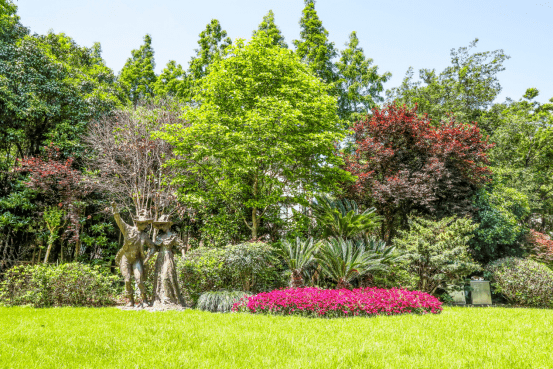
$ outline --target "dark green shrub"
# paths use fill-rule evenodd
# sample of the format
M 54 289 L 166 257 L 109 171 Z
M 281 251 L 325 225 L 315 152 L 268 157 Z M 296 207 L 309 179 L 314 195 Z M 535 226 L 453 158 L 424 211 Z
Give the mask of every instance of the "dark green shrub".
M 34 307 L 69 306 L 107 306 L 115 304 L 118 291 L 116 285 L 119 278 L 104 274 L 96 267 L 78 263 L 71 263 L 55 266 L 45 265 L 21 266 L 14 267 L 7 272 L 3 281 L 0 285 L 0 303 L 10 306 L 19 305 L 30 305 Z
M 503 295 L 506 299 L 512 303 L 524 306 L 535 307 L 553 307 L 553 272 L 549 268 L 542 264 L 531 260 L 512 257 L 508 257 L 494 261 L 487 266 L 485 275 L 491 282 L 495 292 Z
M 235 303 L 240 301 L 241 299 L 250 295 L 244 292 L 240 291 L 210 291 L 202 294 L 199 298 L 197 304 L 197 309 L 213 312 L 230 312 L 232 308 Z
M 475 195 L 473 204 L 477 211 L 473 218 L 478 227 L 473 233 L 474 237 L 469 242 L 471 252 L 476 261 L 485 264 L 503 257 L 521 257 L 524 252 L 522 245 L 527 231 L 523 225 L 525 219 L 530 213 L 530 209 L 527 196 L 516 190 L 502 185 L 495 185 L 481 190 Z
M 183 258 L 178 258 L 176 266 L 182 293 L 191 299 L 194 303 L 203 292 L 222 289 L 231 284 L 230 271 L 228 266 L 225 262 L 225 250 L 221 248 L 199 248 L 190 252 Z
M 225 261 L 232 273 L 232 289 L 256 293 L 264 291 L 269 291 L 276 288 L 287 286 L 287 280 L 283 276 L 284 269 L 281 262 L 276 256 L 275 250 L 270 244 L 262 242 L 247 242 L 236 245 L 231 245 L 226 247 Z
M 254 242 L 228 246 L 223 248 L 199 248 L 188 253 L 185 258 L 180 258 L 177 262 L 177 271 L 183 294 L 187 295 L 195 303 L 203 292 L 222 290 L 237 290 L 256 293 L 286 286 L 286 279 L 283 273 L 283 267 L 274 254 L 272 247 L 268 244 L 260 242 Z

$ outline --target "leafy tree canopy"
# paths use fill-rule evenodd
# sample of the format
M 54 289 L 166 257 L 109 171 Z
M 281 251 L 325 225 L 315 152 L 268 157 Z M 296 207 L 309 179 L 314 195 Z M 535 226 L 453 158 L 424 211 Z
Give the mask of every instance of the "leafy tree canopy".
M 457 122 L 452 118 L 438 127 L 433 127 L 428 117 L 418 117 L 416 108 L 412 109 L 390 105 L 380 110 L 373 108 L 373 115 L 357 123 L 353 128 L 356 149 L 354 153 L 345 157 L 347 170 L 358 177 L 356 183 L 348 189 L 351 195 L 367 206 L 374 206 L 385 219 L 382 236 L 389 240 L 394 236 L 397 226 L 406 227 L 409 214 L 414 211 L 439 217 L 466 212 L 470 207 L 471 200 L 476 190 L 489 181 L 489 174 L 487 152 L 491 146 L 482 137 L 478 127 Z
M 20 18 L 17 14 L 17 7 L 12 0 L 0 0 L 0 42 L 14 42 L 18 39 L 29 33 L 29 30 L 21 25 Z
M 341 58 L 336 64 L 340 76 L 338 81 L 339 95 L 338 103 L 340 117 L 344 119 L 353 119 L 358 118 L 361 114 L 365 114 L 384 99 L 379 95 L 383 90 L 383 84 L 391 77 L 391 73 L 387 72 L 381 75 L 378 74 L 378 68 L 376 65 L 372 66 L 373 60 L 365 57 L 363 49 L 359 47 L 359 41 L 356 32 L 351 32 L 349 43 L 346 43 L 347 48 L 341 52 Z
M 420 69 L 419 74 L 421 81 L 413 81 L 413 68 L 409 69 L 400 87 L 394 88 L 387 92 L 389 101 L 395 100 L 401 104 L 405 103 L 411 106 L 418 104 L 419 112 L 428 114 L 432 121 L 439 121 L 446 118 L 449 113 L 453 113 L 458 120 L 465 123 L 478 122 L 486 109 L 490 107 L 501 91 L 501 87 L 497 75 L 506 68 L 502 65 L 509 57 L 501 50 L 472 53 L 469 52 L 476 46 L 479 39 L 475 39 L 469 46 L 451 50 L 451 65 L 439 74 L 433 69 Z
M 540 94 L 537 89 L 531 87 L 519 101 L 509 101 L 505 104 L 500 105 L 501 109 L 491 140 L 496 144 L 490 154 L 494 168 L 499 180 L 507 186 L 515 188 L 529 197 L 531 211 L 534 215 L 536 229 L 548 232 L 553 230 L 553 98 L 550 103 L 541 104 L 534 99 Z
M 252 232 L 252 238 L 257 238 L 260 221 L 269 209 L 288 197 L 303 199 L 314 189 L 335 189 L 337 180 L 348 180 L 349 175 L 338 167 L 342 160 L 335 155 L 335 143 L 344 138 L 345 130 L 340 124 L 336 112 L 336 99 L 328 95 L 328 87 L 317 79 L 295 54 L 288 50 L 274 45 L 271 38 L 262 32 L 247 45 L 242 41 L 230 47 L 226 58 L 217 60 L 210 68 L 210 73 L 200 81 L 199 107 L 186 110 L 184 117 L 190 124 L 187 128 L 180 125 L 167 126 L 161 137 L 175 146 L 177 154 L 187 158 L 188 170 L 206 179 L 211 188 L 211 193 L 217 193 L 229 200 L 236 195 L 241 201 L 235 207 L 245 207 L 251 209 L 251 218 L 244 220 Z M 193 190 L 195 183 L 183 183 L 184 192 L 188 197 L 203 198 L 206 192 Z
M 0 127 L 0 148 L 4 153 L 5 165 L 13 165 L 15 157 L 37 156 L 45 142 L 52 142 L 67 155 L 74 154 L 81 150 L 80 137 L 83 133 L 89 120 L 110 111 L 117 103 L 115 84 L 115 79 L 110 69 L 106 67 L 100 56 L 100 48 L 98 44 L 92 48 L 80 47 L 71 39 L 63 34 L 49 34 L 45 36 L 25 36 L 14 42 L 0 42 L 0 119 L 3 123 Z

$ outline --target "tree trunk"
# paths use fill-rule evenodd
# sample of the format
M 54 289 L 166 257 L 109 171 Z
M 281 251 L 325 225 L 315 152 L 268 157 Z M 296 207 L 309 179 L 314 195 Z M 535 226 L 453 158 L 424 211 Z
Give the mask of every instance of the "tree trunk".
M 336 287 L 336 289 L 351 289 L 351 284 L 348 282 L 347 282 L 345 278 L 340 278 Z
M 47 264 L 48 262 L 49 256 L 52 248 L 53 242 L 50 242 L 49 241 L 48 246 L 44 260 L 44 264 Z
M 76 227 L 77 238 L 75 248 L 74 261 L 77 261 L 77 259 L 81 251 L 81 247 L 80 232 L 80 224 L 77 224 Z
M 252 211 L 252 240 L 257 240 L 258 228 L 257 209 L 258 208 L 253 208 Z
M 251 227 L 252 233 L 252 241 L 253 241 L 257 240 L 258 234 L 258 229 L 257 207 L 252 208 L 252 229 Z M 253 189 L 253 196 L 257 201 L 258 187 L 258 181 L 257 176 L 254 180 Z
M 80 253 L 80 238 L 76 243 L 75 248 L 74 261 L 77 261 L 78 256 Z
M 291 276 L 290 285 L 292 288 L 299 288 L 304 287 L 304 280 L 301 271 L 301 269 L 293 269 L 292 272 Z

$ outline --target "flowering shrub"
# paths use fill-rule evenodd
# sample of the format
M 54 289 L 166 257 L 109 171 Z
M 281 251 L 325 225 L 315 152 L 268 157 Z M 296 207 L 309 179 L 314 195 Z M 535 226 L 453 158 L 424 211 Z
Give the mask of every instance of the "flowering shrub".
M 244 298 L 233 306 L 233 311 L 285 315 L 296 315 L 314 317 L 337 317 L 360 316 L 393 315 L 411 313 L 423 314 L 430 313 L 436 314 L 442 312 L 442 303 L 436 298 L 424 292 L 396 289 L 360 288 L 352 290 L 343 289 L 337 290 L 325 290 L 311 287 L 309 288 L 284 289 L 261 293 L 253 296 Z

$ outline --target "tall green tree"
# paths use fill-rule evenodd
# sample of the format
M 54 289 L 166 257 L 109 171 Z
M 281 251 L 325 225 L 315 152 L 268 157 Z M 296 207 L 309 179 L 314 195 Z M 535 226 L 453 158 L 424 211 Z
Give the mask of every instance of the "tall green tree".
M 197 81 L 206 75 L 208 67 L 212 63 L 223 54 L 224 50 L 232 44 L 231 38 L 227 36 L 227 32 L 223 30 L 218 20 L 212 19 L 210 23 L 207 25 L 205 30 L 200 33 L 198 42 L 199 48 L 194 50 L 196 54 L 189 63 L 188 73 L 191 77 L 193 81 Z
M 82 152 L 81 137 L 86 130 L 86 127 L 91 119 L 97 119 L 103 115 L 111 113 L 121 103 L 121 94 L 117 87 L 116 78 L 113 72 L 105 63 L 101 56 L 102 51 L 100 43 L 95 43 L 91 48 L 80 46 L 70 37 L 62 33 L 56 34 L 50 31 L 46 36 L 36 36 L 44 53 L 55 62 L 62 64 L 67 75 L 65 79 L 68 83 L 84 102 L 81 113 L 83 117 L 79 123 L 68 121 L 60 122 L 57 127 L 50 135 L 51 142 L 57 147 L 64 150 L 71 156 L 77 156 Z M 73 112 L 77 114 L 77 109 Z
M 105 64 L 101 57 L 101 48 L 98 43 L 89 48 L 77 45 L 71 38 L 63 34 L 32 35 L 20 22 L 16 12 L 17 8 L 11 2 L 3 1 L 0 5 L 0 215 L 0 240 L 11 239 L 9 249 L 0 251 L 0 263 L 7 267 L 5 254 L 12 255 L 11 260 L 21 260 L 27 251 L 39 242 L 41 230 L 39 213 L 42 209 L 43 200 L 38 192 L 25 186 L 25 177 L 15 170 L 18 165 L 18 160 L 27 157 L 40 157 L 48 145 L 56 146 L 63 160 L 70 156 L 80 159 L 84 149 L 81 138 L 92 119 L 110 112 L 118 102 L 117 91 L 114 74 Z M 81 161 L 75 160 L 76 166 Z
M 107 68 L 101 58 L 99 44 L 92 48 L 81 47 L 75 44 L 73 40 L 64 35 L 51 33 L 46 36 L 24 36 L 15 42 L 0 42 L 0 121 L 0 145 L 5 146 L 6 160 L 10 163 L 14 157 L 34 156 L 38 155 L 45 142 L 52 142 L 63 150 L 65 154 L 74 155 L 81 150 L 80 137 L 84 132 L 90 119 L 109 112 L 118 102 L 116 95 L 115 78 L 111 70 Z
M 366 58 L 363 50 L 359 45 L 359 41 L 356 32 L 352 32 L 346 44 L 347 48 L 341 52 L 341 56 L 339 60 L 336 64 L 339 75 L 338 85 L 339 93 L 338 103 L 339 109 L 339 114 L 342 119 L 351 119 L 367 113 L 371 109 L 385 99 L 380 95 L 383 91 L 383 84 L 391 77 L 391 73 L 387 72 L 381 75 L 378 74 L 378 66 L 372 64 L 374 59 Z
M 305 202 L 309 193 L 316 189 L 327 190 L 335 189 L 339 180 L 347 181 L 351 176 L 339 168 L 341 160 L 335 153 L 335 143 L 345 137 L 345 128 L 335 123 L 339 121 L 336 112 L 336 99 L 328 94 L 329 87 L 320 81 L 293 52 L 275 45 L 266 34 L 261 33 L 247 44 L 240 40 L 236 46 L 231 46 L 226 58 L 215 61 L 210 68 L 210 73 L 200 81 L 199 107 L 187 109 L 183 117 L 191 124 L 186 127 L 170 124 L 160 136 L 176 147 L 176 153 L 186 159 L 176 160 L 175 165 L 187 166 L 188 171 L 201 177 L 208 185 L 207 190 L 197 190 L 196 181 L 182 183 L 183 194 L 189 199 L 200 199 L 214 193 L 225 198 L 240 210 L 246 208 L 251 216 L 243 216 L 244 222 L 251 231 L 251 238 L 258 239 L 261 222 L 269 210 L 277 208 L 280 202 L 290 198 Z
M 553 97 L 549 103 L 542 104 L 535 100 L 540 91 L 530 87 L 519 101 L 507 101 L 502 107 L 497 124 L 491 139 L 495 145 L 490 156 L 494 167 L 494 171 L 506 186 L 514 188 L 528 196 L 532 216 L 530 220 L 530 225 L 543 232 L 552 232 L 553 226 Z
M 150 34 L 144 35 L 144 44 L 137 50 L 131 50 L 131 58 L 128 58 L 122 70 L 120 71 L 118 79 L 126 101 L 131 102 L 133 106 L 136 106 L 139 100 L 148 98 L 154 96 L 154 89 L 157 78 L 154 70 L 155 68 L 154 51 L 151 45 L 152 40 Z
M 305 7 L 302 12 L 302 17 L 300 20 L 300 40 L 294 40 L 293 43 L 296 48 L 296 52 L 300 59 L 309 65 L 314 72 L 327 84 L 335 83 L 338 79 L 335 66 L 332 60 L 338 55 L 334 43 L 328 40 L 328 32 L 323 26 L 315 9 L 315 0 L 305 0 Z
M 418 72 L 421 81 L 413 82 L 414 73 L 412 68 L 409 69 L 401 85 L 386 92 L 390 101 L 394 100 L 398 103 L 413 106 L 417 103 L 419 113 L 427 113 L 433 121 L 439 121 L 446 118 L 449 113 L 453 113 L 458 121 L 469 123 L 474 121 L 479 122 L 487 110 L 501 91 L 501 86 L 498 79 L 498 74 L 505 69 L 503 64 L 510 57 L 500 50 L 471 53 L 471 50 L 477 46 L 478 39 L 476 39 L 467 46 L 451 50 L 451 65 L 439 73 L 434 69 L 422 69 Z
M 252 36 L 256 37 L 260 32 L 264 32 L 273 40 L 273 44 L 280 46 L 284 48 L 289 48 L 285 41 L 285 39 L 277 25 L 275 23 L 274 14 L 272 10 L 268 10 L 270 11 L 263 17 L 263 21 L 259 25 L 258 29 L 253 32 Z

